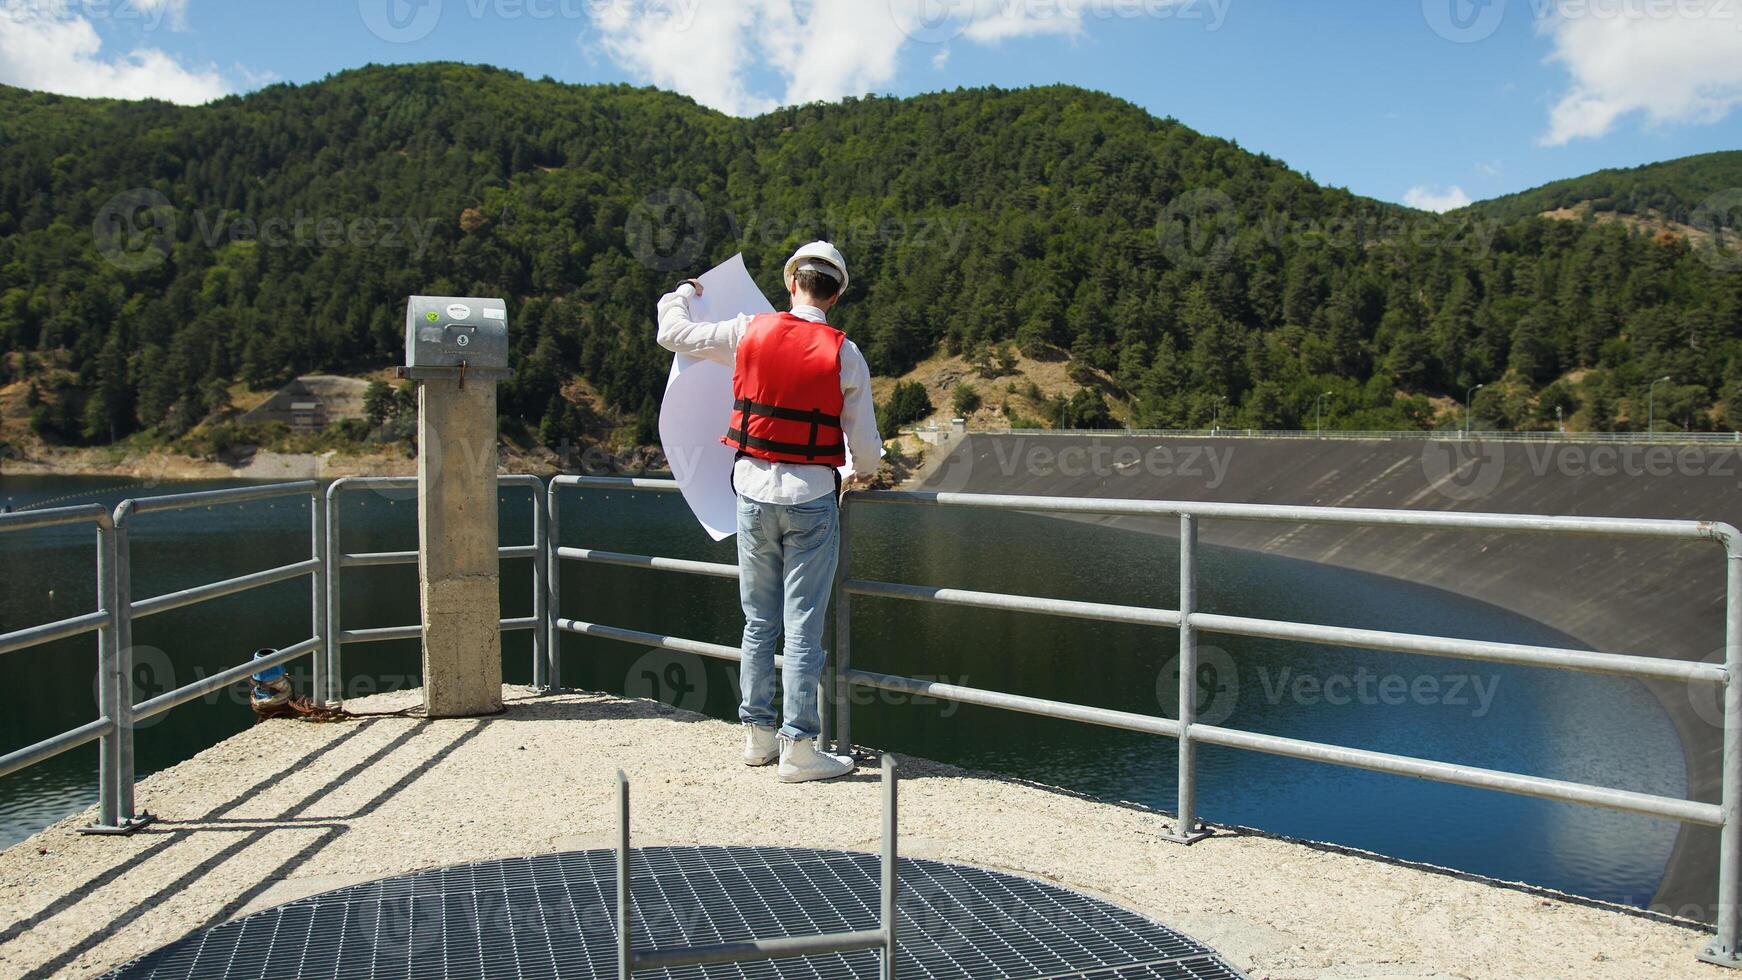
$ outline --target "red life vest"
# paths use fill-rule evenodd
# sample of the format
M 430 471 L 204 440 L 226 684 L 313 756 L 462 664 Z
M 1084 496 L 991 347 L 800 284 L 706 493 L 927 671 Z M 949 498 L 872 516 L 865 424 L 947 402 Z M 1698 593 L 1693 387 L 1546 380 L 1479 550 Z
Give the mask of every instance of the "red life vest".
M 786 313 L 771 313 L 754 316 L 737 348 L 733 381 L 734 405 L 723 442 L 745 455 L 772 462 L 811 463 L 838 467 L 847 461 L 840 415 L 845 400 L 840 385 L 840 350 L 846 336 L 839 330 Z

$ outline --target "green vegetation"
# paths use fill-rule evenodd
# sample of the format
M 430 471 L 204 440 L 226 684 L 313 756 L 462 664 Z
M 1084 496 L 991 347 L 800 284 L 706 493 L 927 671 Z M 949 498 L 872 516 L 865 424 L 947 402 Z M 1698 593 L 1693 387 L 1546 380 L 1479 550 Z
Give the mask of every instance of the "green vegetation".
M 959 417 L 965 417 L 981 407 L 983 400 L 981 396 L 972 385 L 964 381 L 957 384 L 952 391 L 951 398 L 951 406 L 954 413 Z
M 505 434 L 553 444 L 612 429 L 650 441 L 670 358 L 653 343 L 653 301 L 673 283 L 741 250 L 768 296 L 781 296 L 780 262 L 797 243 L 830 236 L 853 264 L 853 288 L 835 316 L 880 375 L 899 375 L 939 350 L 964 356 L 987 379 L 1015 369 L 1015 354 L 1069 362 L 1078 393 L 1048 403 L 1046 423 L 1075 427 L 1113 424 L 1109 396 L 1135 426 L 1207 427 L 1219 403 L 1226 427 L 1307 428 L 1323 392 L 1326 427 L 1399 428 L 1452 423 L 1466 387 L 1477 384 L 1483 426 L 1552 427 L 1555 407 L 1580 428 L 1644 428 L 1646 384 L 1657 377 L 1659 426 L 1733 426 L 1742 412 L 1742 258 L 1619 225 L 1536 219 L 1539 200 L 1437 217 L 1319 186 L 1275 161 L 1100 94 L 1064 87 L 975 90 L 787 108 L 753 120 L 731 120 L 675 95 L 623 86 L 573 87 L 486 68 L 440 64 L 359 69 L 304 87 L 282 85 L 197 108 L 73 99 L 0 87 L 0 344 L 19 353 L 33 428 L 57 442 L 100 443 L 136 437 L 167 442 L 221 423 L 230 381 L 262 389 L 308 371 L 364 373 L 401 360 L 404 297 L 414 293 L 505 296 L 511 302 L 514 379 L 500 389 Z M 1714 182 L 1733 187 L 1734 154 L 1664 164 L 1656 178 L 1598 175 L 1613 191 L 1672 217 L 1690 215 Z M 914 417 L 907 402 L 883 408 L 886 429 Z
M 1466 211 L 1505 221 L 1588 204 L 1592 212 L 1632 215 L 1653 215 L 1684 224 L 1703 224 L 1700 207 L 1721 208 L 1725 205 L 1713 197 L 1742 187 L 1742 150 L 1704 154 L 1632 168 L 1603 170 L 1587 175 L 1553 182 L 1530 190 L 1473 204 Z M 1727 206 L 1734 209 L 1740 202 L 1732 199 Z
M 924 419 L 933 412 L 934 408 L 923 385 L 916 382 L 902 382 L 895 385 L 888 401 L 878 409 L 878 428 L 883 435 L 892 435 L 900 428 Z

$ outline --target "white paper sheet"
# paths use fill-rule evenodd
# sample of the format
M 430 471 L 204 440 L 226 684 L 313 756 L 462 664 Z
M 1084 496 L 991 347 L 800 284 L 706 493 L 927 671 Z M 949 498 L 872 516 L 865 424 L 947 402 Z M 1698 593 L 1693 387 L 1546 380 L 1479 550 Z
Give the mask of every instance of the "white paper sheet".
M 717 542 L 736 532 L 736 496 L 730 483 L 736 452 L 721 442 L 731 414 L 733 369 L 723 364 L 676 353 L 660 411 L 660 435 L 662 447 L 685 501 L 708 534 Z M 691 319 L 698 323 L 717 322 L 743 315 L 775 311 L 751 278 L 739 253 L 699 277 L 703 293 L 689 302 Z M 853 472 L 851 456 L 847 464 L 839 468 L 844 479 Z
M 662 448 L 686 502 L 709 535 L 718 542 L 736 531 L 736 500 L 730 482 L 735 452 L 719 441 L 726 429 L 732 402 L 732 367 L 680 353 L 674 359 L 660 413 L 659 425 Z M 691 319 L 699 323 L 729 320 L 743 313 L 755 314 L 774 311 L 772 306 L 751 279 L 740 253 L 699 277 L 704 291 L 690 302 Z

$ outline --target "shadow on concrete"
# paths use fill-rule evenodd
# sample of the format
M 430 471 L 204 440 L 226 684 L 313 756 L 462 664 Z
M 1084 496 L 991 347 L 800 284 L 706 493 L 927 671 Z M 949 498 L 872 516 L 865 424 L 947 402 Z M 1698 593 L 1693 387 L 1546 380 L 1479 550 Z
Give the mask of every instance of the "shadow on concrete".
M 233 820 L 228 815 L 286 777 L 363 733 L 375 723 L 368 719 L 257 783 L 192 821 L 159 821 L 140 833 L 165 838 L 134 857 L 79 886 L 45 910 L 9 928 L 0 937 L 1 943 L 64 909 L 76 904 L 129 870 L 202 833 L 241 833 L 238 839 L 198 863 L 151 894 L 131 904 L 51 960 L 24 975 L 28 978 L 50 977 L 102 942 L 110 933 L 125 926 L 218 869 L 276 831 L 287 829 L 318 829 L 322 832 L 305 846 L 289 855 L 190 930 L 190 934 L 229 919 L 292 869 L 308 861 L 350 830 L 348 821 L 370 814 L 477 735 L 496 719 L 482 719 L 448 741 L 395 782 L 387 786 L 350 814 L 305 821 L 301 815 L 338 787 L 387 758 L 428 729 L 422 724 L 413 726 L 310 792 L 273 817 Z
M 35 914 L 24 918 L 0 931 L 0 944 L 6 943 L 81 901 L 93 892 L 109 884 L 136 866 L 149 860 L 186 838 L 190 832 L 186 830 L 165 832 L 166 823 L 155 823 L 140 832 L 140 836 L 160 836 L 164 838 L 116 866 L 105 870 Z M 241 791 L 238 795 L 207 812 L 202 820 L 217 820 L 299 769 L 305 767 L 335 750 L 364 731 L 370 723 L 364 722 L 336 738 L 305 754 L 292 763 Z

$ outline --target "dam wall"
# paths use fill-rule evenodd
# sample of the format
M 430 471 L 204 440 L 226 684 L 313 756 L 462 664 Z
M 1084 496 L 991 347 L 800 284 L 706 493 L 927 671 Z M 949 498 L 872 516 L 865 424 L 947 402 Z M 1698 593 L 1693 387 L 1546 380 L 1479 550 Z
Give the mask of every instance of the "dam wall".
M 1036 432 L 967 435 L 930 454 L 916 480 L 918 490 L 1445 511 L 1703 520 L 1742 524 L 1742 447 L 1553 442 L 1221 438 Z M 1396 527 L 1362 528 L 1201 519 L 1198 532 L 1203 543 L 1335 565 L 1439 588 L 1530 617 L 1594 650 L 1720 663 L 1724 644 L 1725 557 L 1719 544 L 1490 532 L 1437 531 Z M 1686 757 L 1690 799 L 1718 801 L 1722 726 L 1720 692 L 1714 686 L 1649 683 L 1677 727 Z M 1717 831 L 1684 826 L 1653 906 L 1711 921 L 1716 898 Z M 1081 520 L 1165 535 L 1178 533 L 1175 519 L 1081 516 Z

